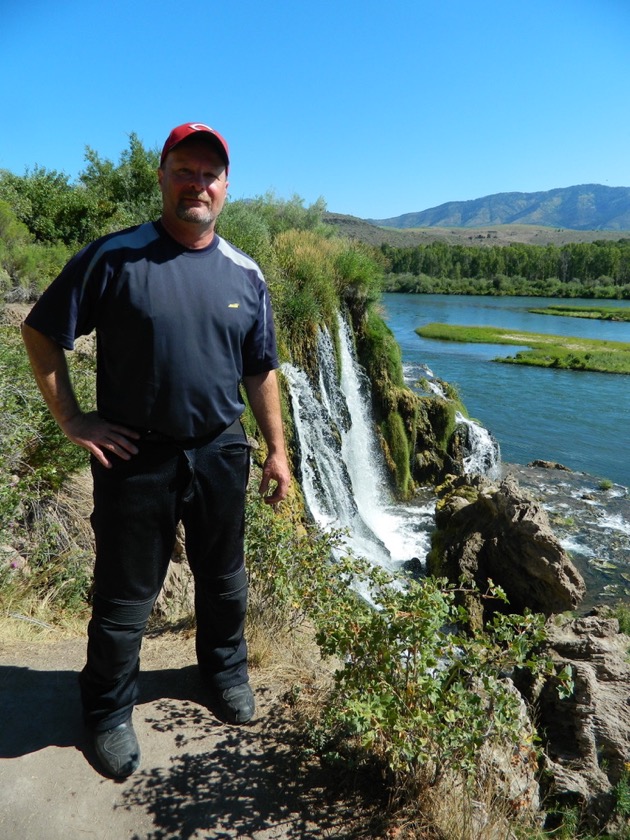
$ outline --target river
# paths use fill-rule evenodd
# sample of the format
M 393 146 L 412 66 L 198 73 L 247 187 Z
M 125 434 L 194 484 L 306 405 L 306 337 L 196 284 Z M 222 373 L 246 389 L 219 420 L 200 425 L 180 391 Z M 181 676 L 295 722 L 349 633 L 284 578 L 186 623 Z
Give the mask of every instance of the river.
M 496 345 L 461 344 L 420 338 L 414 329 L 429 322 L 498 327 L 542 333 L 630 342 L 630 323 L 531 314 L 528 309 L 556 304 L 589 305 L 592 301 L 543 298 L 387 294 L 383 296 L 383 314 L 402 351 L 405 376 L 411 386 L 430 372 L 456 387 L 469 413 L 487 428 L 499 442 L 505 472 L 515 473 L 522 487 L 545 506 L 555 532 L 587 582 L 588 594 L 580 608 L 585 611 L 596 604 L 630 599 L 630 448 L 627 441 L 630 422 L 630 376 L 536 368 L 495 363 L 495 357 L 513 355 L 519 348 Z M 535 469 L 524 466 L 538 459 L 561 463 L 574 472 Z M 605 305 L 630 307 L 628 302 L 605 301 Z M 603 490 L 602 478 L 615 483 L 610 490 Z
M 426 376 L 426 366 L 437 377 L 455 385 L 470 415 L 488 429 L 499 442 L 503 461 L 524 465 L 536 459 L 558 462 L 575 471 L 582 472 L 626 486 L 630 485 L 630 447 L 627 440 L 630 423 L 630 376 L 568 371 L 502 364 L 492 361 L 495 357 L 513 355 L 519 348 L 508 346 L 446 342 L 421 338 L 414 332 L 417 327 L 432 322 L 495 327 L 542 333 L 630 342 L 630 322 L 614 322 L 532 314 L 527 309 L 555 304 L 588 305 L 594 301 L 523 297 L 488 297 L 398 294 L 383 294 L 383 316 L 401 348 L 406 379 L 411 384 Z M 630 302 L 602 301 L 607 306 L 630 307 Z

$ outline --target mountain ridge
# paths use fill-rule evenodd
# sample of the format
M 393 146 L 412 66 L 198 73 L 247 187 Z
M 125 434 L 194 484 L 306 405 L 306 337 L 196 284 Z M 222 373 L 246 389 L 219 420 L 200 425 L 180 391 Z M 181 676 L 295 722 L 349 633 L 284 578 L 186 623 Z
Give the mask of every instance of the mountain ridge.
M 503 246 L 518 244 L 545 246 L 549 245 L 560 246 L 573 243 L 587 243 L 597 241 L 617 241 L 630 238 L 630 225 L 626 231 L 580 230 L 523 224 L 513 225 L 498 225 L 478 228 L 466 227 L 441 227 L 399 228 L 380 226 L 357 217 L 326 211 L 322 221 L 341 235 L 380 249 L 382 245 L 403 248 L 441 242 L 448 245 L 459 245 L 480 247 Z
M 376 226 L 401 229 L 443 227 L 466 228 L 478 228 L 503 225 L 529 225 L 587 231 L 630 231 L 630 187 L 613 187 L 597 184 L 585 184 L 536 192 L 508 192 L 494 194 L 471 200 L 447 202 L 435 207 L 386 219 L 366 219 L 365 221 Z

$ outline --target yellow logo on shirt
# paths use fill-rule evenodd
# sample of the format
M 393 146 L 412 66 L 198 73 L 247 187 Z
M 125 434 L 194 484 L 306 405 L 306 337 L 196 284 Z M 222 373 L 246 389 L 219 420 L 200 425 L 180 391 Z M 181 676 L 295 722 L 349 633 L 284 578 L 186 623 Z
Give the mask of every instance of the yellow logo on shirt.
M 238 303 L 230 303 L 229 305 L 228 303 L 228 308 L 239 308 L 240 304 Z

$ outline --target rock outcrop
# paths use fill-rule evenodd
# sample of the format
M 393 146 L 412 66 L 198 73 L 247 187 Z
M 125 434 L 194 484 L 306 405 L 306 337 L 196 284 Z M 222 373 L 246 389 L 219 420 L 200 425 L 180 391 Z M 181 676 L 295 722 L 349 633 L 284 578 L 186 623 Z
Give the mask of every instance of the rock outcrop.
M 627 819 L 630 814 L 620 814 L 619 785 L 630 786 L 630 637 L 620 634 L 618 620 L 597 615 L 566 619 L 557 615 L 576 608 L 585 594 L 585 583 L 552 531 L 545 511 L 522 491 L 514 478 L 509 477 L 498 484 L 479 476 L 452 477 L 440 488 L 432 550 L 429 557 L 429 573 L 472 582 L 483 592 L 489 578 L 507 592 L 509 612 L 522 612 L 525 608 L 548 615 L 546 653 L 556 665 L 556 673 L 569 666 L 575 686 L 570 698 L 559 696 L 556 677 L 549 677 L 533 685 L 520 676 L 515 682 L 529 705 L 543 748 L 541 801 L 577 809 L 584 827 L 594 831 L 615 829 L 618 819 Z M 483 607 L 481 598 L 471 597 L 465 602 L 472 627 L 481 628 L 489 610 L 502 608 L 497 602 Z
M 630 664 L 628 657 L 630 638 L 620 633 L 617 619 L 589 615 L 582 618 L 550 621 L 548 625 L 549 654 L 559 668 L 571 666 L 575 688 L 571 697 L 562 700 L 557 694 L 553 680 L 548 680 L 528 698 L 534 704 L 538 730 L 544 749 L 543 795 L 569 807 L 574 807 L 583 815 L 590 830 L 615 830 L 615 821 L 625 815 L 619 814 L 617 789 L 620 783 L 627 783 L 630 769 Z
M 584 580 L 553 533 L 545 510 L 524 494 L 514 478 L 507 477 L 499 485 L 480 476 L 459 476 L 452 478 L 437 491 L 440 497 L 436 512 L 436 526 L 427 566 L 431 574 L 447 577 L 454 582 L 462 579 L 476 583 L 479 589 L 486 590 L 488 578 L 503 588 L 509 598 L 509 612 L 522 612 L 525 608 L 548 615 L 574 609 L 586 593 Z
M 550 469 L 554 469 L 567 472 L 572 472 L 571 469 L 557 462 L 553 462 L 551 461 L 537 459 L 533 461 L 527 466 L 538 468 Z

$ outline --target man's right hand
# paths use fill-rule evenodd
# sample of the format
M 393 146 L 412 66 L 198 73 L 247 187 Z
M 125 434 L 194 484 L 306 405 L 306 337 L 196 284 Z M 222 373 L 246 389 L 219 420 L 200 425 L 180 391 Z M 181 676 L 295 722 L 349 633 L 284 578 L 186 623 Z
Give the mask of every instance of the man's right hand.
M 74 443 L 86 449 L 106 468 L 111 468 L 112 464 L 108 457 L 110 453 L 127 461 L 138 452 L 138 448 L 133 442 L 141 436 L 136 432 L 126 427 L 101 419 L 96 412 L 77 414 L 60 424 L 65 435 Z
M 80 410 L 72 385 L 63 348 L 56 342 L 27 324 L 22 324 L 22 335 L 38 386 L 53 416 L 66 436 L 74 443 L 87 449 L 105 468 L 110 468 L 109 452 L 128 461 L 138 450 L 133 441 L 141 437 L 138 433 L 126 427 L 104 420 L 95 412 L 85 413 Z

